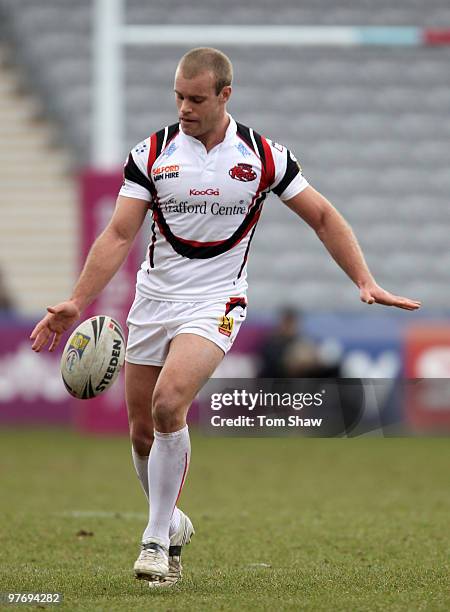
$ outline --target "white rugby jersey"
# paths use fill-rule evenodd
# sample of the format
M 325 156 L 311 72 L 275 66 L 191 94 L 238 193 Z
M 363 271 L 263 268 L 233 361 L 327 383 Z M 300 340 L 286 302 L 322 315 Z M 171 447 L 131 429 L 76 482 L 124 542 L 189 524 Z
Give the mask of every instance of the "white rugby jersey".
M 224 140 L 208 152 L 200 141 L 183 133 L 178 124 L 165 127 L 137 145 L 130 153 L 124 168 L 124 180 L 120 195 L 146 200 L 152 212 L 151 236 L 146 258 L 137 275 L 137 292 L 155 300 L 182 301 L 204 301 L 245 295 L 247 287 L 246 268 L 248 252 L 266 196 L 271 189 L 283 200 L 290 199 L 308 186 L 294 155 L 284 147 L 259 135 L 255 131 L 236 122 L 231 117 Z

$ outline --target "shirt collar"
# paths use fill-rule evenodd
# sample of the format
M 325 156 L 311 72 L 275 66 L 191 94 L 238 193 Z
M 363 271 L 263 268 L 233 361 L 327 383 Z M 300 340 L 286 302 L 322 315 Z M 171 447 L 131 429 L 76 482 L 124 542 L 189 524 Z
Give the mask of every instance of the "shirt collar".
M 228 115 L 230 122 L 225 134 L 224 142 L 227 141 L 231 140 L 236 136 L 237 130 L 237 126 L 236 122 L 233 117 L 229 114 Z

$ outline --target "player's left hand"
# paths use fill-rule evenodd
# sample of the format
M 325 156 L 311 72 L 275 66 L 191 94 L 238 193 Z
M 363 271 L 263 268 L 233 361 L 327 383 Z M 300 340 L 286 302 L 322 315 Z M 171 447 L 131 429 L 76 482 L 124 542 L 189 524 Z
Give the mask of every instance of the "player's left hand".
M 417 300 L 413 300 L 405 297 L 395 295 L 383 289 L 375 283 L 364 286 L 360 288 L 360 300 L 368 304 L 376 303 L 388 306 L 392 306 L 408 310 L 416 310 L 420 308 L 421 302 Z

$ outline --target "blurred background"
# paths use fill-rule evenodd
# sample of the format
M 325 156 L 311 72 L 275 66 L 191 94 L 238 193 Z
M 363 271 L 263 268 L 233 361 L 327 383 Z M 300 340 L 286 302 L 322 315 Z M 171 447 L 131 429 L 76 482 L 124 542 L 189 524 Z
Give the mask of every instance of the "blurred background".
M 26 338 L 47 307 L 68 297 L 88 248 L 109 219 L 121 180 L 121 165 L 131 146 L 177 118 L 172 92 L 174 71 L 179 57 L 193 46 L 215 45 L 228 54 L 234 65 L 235 79 L 230 111 L 236 119 L 290 148 L 297 156 L 310 183 L 331 200 L 354 228 L 375 278 L 386 289 L 423 301 L 419 314 L 363 305 L 353 284 L 334 263 L 313 232 L 272 195 L 268 200 L 253 243 L 249 264 L 249 317 L 233 351 L 221 365 L 218 376 L 294 376 L 316 374 L 396 380 L 400 378 L 447 378 L 450 374 L 450 205 L 450 89 L 447 76 L 450 57 L 450 6 L 446 0 L 377 0 L 311 0 L 271 3 L 261 0 L 220 2 L 216 0 L 182 6 L 174 0 L 113 0 L 0 0 L 0 363 L 0 423 L 76 423 L 79 428 L 98 431 L 126 431 L 123 393 L 110 394 L 86 404 L 69 399 L 59 378 L 58 356 L 33 355 Z M 89 312 L 116 315 L 123 325 L 134 289 L 134 278 L 149 235 L 145 228 L 128 262 Z M 449 428 L 446 401 L 421 399 L 413 402 L 396 399 L 382 408 L 408 421 L 417 431 Z M 228 26 L 215 43 L 213 26 Z M 128 26 L 157 26 L 149 34 Z M 276 28 L 302 26 L 297 34 Z

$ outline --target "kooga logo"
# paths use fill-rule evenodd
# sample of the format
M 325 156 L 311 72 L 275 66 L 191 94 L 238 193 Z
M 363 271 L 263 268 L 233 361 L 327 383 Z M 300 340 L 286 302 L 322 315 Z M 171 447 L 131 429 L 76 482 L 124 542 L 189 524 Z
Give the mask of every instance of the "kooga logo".
M 191 187 L 190 191 L 190 195 L 198 196 L 213 195 L 217 196 L 220 195 L 219 189 L 218 188 L 212 189 L 214 188 L 209 188 L 205 190 L 199 190 Z

